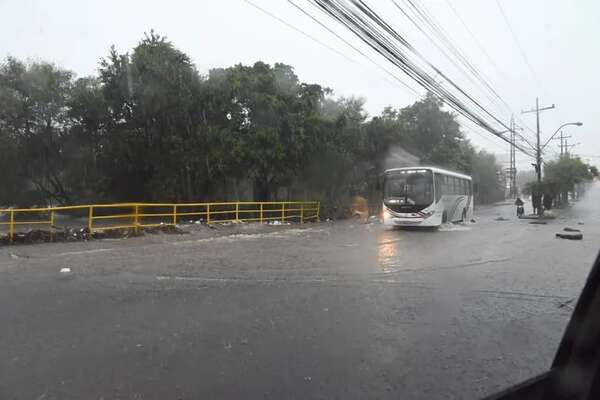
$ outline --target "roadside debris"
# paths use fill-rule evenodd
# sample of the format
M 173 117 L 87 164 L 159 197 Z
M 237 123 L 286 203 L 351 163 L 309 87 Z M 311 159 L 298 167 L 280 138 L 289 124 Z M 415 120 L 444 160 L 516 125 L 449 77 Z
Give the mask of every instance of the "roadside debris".
M 573 228 L 567 227 L 566 226 L 563 230 L 567 232 L 581 232 L 581 230 Z
M 368 218 L 367 223 L 374 223 L 376 224 L 381 223 L 380 219 L 376 216 L 373 215 Z
M 497 216 L 499 217 L 495 218 L 495 221 L 507 221 L 510 220 L 502 216 Z
M 521 219 L 532 219 L 536 220 L 540 217 L 534 214 L 529 214 L 531 215 L 523 215 L 518 218 Z
M 69 273 L 71 272 L 71 268 L 67 267 L 63 267 L 65 268 L 61 268 L 60 273 L 67 274 L 65 273 Z
M 534 221 L 529 221 L 529 224 L 545 224 L 543 225 L 547 224 L 547 221 L 543 221 L 533 220 Z
M 47 242 L 62 242 L 83 241 L 93 239 L 105 239 L 107 238 L 118 239 L 138 236 L 142 236 L 146 233 L 186 234 L 187 232 L 170 224 L 162 224 L 156 227 L 140 228 L 137 230 L 133 228 L 106 229 L 101 231 L 90 232 L 87 228 L 67 228 L 55 227 L 53 232 L 41 230 L 30 230 L 26 232 L 19 232 L 14 235 L 12 243 L 17 244 L 31 244 Z M 8 235 L 0 236 L 0 244 L 11 244 Z
M 541 220 L 552 220 L 556 219 L 556 216 L 549 214 L 544 214 L 543 216 L 539 216 L 534 214 L 529 214 L 531 215 L 524 215 L 520 217 L 520 219 L 524 219 Z
M 578 225 L 584 225 L 584 222 L 578 222 Z
M 180 228 L 176 226 L 172 225 L 161 224 L 161 225 L 156 227 L 146 228 L 145 227 L 144 232 L 152 234 L 162 233 L 171 234 L 185 234 L 189 233 Z
M 583 235 L 580 233 L 556 233 L 556 238 L 566 239 L 573 240 L 581 240 L 583 239 Z
M 476 223 L 476 220 L 475 219 L 471 219 L 470 222 L 472 223 Z

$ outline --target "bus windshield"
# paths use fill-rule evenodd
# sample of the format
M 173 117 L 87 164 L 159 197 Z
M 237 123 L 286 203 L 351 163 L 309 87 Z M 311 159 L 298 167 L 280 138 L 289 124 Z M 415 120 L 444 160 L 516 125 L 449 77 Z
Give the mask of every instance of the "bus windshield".
M 409 171 L 400 171 L 388 174 L 385 180 L 384 201 L 391 204 L 410 205 L 426 206 L 433 203 L 433 186 L 432 171 L 418 170 Z

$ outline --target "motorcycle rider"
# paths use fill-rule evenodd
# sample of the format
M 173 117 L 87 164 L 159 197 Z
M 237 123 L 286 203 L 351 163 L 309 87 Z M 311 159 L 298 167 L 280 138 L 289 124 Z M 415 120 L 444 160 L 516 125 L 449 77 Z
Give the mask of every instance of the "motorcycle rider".
M 524 210 L 523 205 L 524 207 L 524 202 L 518 196 L 515 202 L 515 206 L 517 206 L 517 216 L 519 217 L 524 214 Z

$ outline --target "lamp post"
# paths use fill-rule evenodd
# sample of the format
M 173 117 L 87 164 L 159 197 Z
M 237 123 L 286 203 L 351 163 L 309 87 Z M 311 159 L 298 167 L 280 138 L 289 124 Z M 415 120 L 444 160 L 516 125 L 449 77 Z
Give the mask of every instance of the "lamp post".
M 544 144 L 541 148 L 541 152 L 542 151 L 554 137 L 563 127 L 572 125 L 573 126 L 577 126 L 579 127 L 583 125 L 583 123 L 581 122 L 569 122 L 561 125 L 552 135 Z

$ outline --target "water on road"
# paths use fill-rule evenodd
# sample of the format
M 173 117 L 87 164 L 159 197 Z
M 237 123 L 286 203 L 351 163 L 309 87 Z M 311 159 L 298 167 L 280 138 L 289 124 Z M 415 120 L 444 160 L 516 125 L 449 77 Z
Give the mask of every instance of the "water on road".
M 0 398 L 15 399 L 186 399 L 209 398 L 420 399 L 477 398 L 547 370 L 600 243 L 600 190 L 593 186 L 585 198 L 543 226 L 516 219 L 511 204 L 478 208 L 474 224 L 444 226 L 438 230 L 390 230 L 376 224 L 361 224 L 354 221 L 277 227 L 239 226 L 233 232 L 197 232 L 182 236 L 161 235 L 127 239 L 0 248 Z M 567 226 L 583 229 L 583 241 L 556 240 L 554 234 Z

